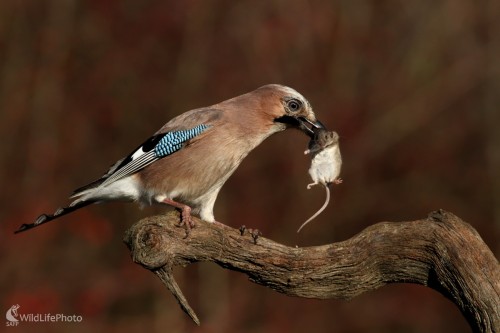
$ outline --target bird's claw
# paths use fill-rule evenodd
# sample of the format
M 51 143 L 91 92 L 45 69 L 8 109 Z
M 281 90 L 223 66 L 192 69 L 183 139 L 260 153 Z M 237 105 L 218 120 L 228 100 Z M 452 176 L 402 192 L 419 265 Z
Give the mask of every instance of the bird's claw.
M 246 230 L 246 226 L 244 225 L 242 225 L 239 229 L 241 236 L 243 236 Z
M 261 231 L 257 229 L 254 229 L 250 231 L 250 233 L 254 241 L 254 244 L 257 244 L 257 240 L 259 236 L 262 236 L 262 232 Z
M 257 240 L 261 235 L 262 237 L 262 233 L 260 230 L 256 229 L 249 229 L 244 225 L 242 225 L 239 229 L 240 232 L 242 236 L 243 236 L 245 232 L 248 232 L 251 236 L 253 238 L 254 244 L 257 244 Z
M 186 234 L 184 238 L 188 237 L 191 231 L 191 229 L 195 227 L 195 223 L 191 216 L 190 211 L 191 209 L 187 206 L 186 206 L 182 209 L 181 213 L 181 217 L 180 221 L 178 225 L 180 227 L 184 227 L 186 232 Z

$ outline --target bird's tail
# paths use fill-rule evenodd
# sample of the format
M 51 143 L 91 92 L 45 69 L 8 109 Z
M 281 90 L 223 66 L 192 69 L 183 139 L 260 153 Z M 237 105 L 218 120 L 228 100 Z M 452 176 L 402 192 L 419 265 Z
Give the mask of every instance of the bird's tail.
M 23 224 L 13 233 L 19 233 L 36 227 L 41 225 L 72 212 L 79 209 L 94 203 L 98 202 L 98 200 L 82 200 L 78 199 L 73 202 L 68 206 L 57 209 L 52 215 L 48 214 L 42 214 L 36 219 L 34 223 L 28 224 Z

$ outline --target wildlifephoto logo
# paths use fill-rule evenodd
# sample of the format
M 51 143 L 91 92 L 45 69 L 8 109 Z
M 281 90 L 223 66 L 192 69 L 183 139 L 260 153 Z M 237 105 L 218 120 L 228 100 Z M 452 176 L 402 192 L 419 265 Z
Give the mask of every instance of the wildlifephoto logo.
M 18 326 L 21 322 L 44 323 L 71 322 L 76 322 L 78 323 L 83 321 L 83 316 L 72 314 L 74 315 L 44 313 L 31 313 L 25 314 L 17 312 L 21 305 L 17 304 L 11 306 L 6 312 L 6 327 L 13 327 Z
M 19 309 L 20 305 L 17 304 L 17 305 L 10 306 L 12 307 L 6 312 L 7 326 L 8 326 L 9 322 L 14 324 L 16 325 L 9 325 L 12 326 L 17 326 L 17 325 L 19 321 L 18 317 L 19 315 L 17 311 Z

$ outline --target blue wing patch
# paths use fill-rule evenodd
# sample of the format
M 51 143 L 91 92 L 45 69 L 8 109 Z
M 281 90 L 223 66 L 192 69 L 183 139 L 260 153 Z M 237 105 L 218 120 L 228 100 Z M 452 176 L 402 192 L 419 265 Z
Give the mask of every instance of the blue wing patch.
M 201 124 L 193 128 L 169 132 L 162 134 L 156 135 L 149 139 L 140 146 L 124 159 L 118 162 L 99 180 L 75 191 L 77 193 L 90 187 L 99 186 L 106 186 L 118 180 L 133 174 L 144 168 L 154 162 L 162 158 L 172 154 L 182 148 L 185 142 L 199 135 L 211 126 Z
M 201 124 L 189 130 L 182 130 L 171 132 L 166 133 L 157 144 L 154 149 L 155 155 L 158 158 L 162 158 L 167 156 L 177 151 L 183 147 L 183 143 L 197 136 L 210 127 L 204 124 Z

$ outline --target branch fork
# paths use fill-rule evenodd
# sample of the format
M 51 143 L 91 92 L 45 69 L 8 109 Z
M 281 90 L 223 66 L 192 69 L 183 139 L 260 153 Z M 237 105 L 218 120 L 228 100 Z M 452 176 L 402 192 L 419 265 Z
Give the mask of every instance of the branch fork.
M 252 281 L 289 296 L 324 299 L 329 298 L 350 299 L 364 292 L 376 289 L 388 283 L 416 283 L 435 289 L 456 304 L 475 332 L 500 332 L 500 267 L 495 257 L 474 229 L 455 215 L 440 210 L 430 213 L 427 218 L 409 222 L 381 222 L 371 226 L 346 241 L 320 246 L 299 248 L 285 246 L 260 236 L 255 243 L 254 238 L 228 226 L 209 223 L 196 219 L 196 226 L 185 239 L 185 230 L 177 226 L 179 219 L 177 212 L 146 218 L 136 223 L 126 232 L 124 240 L 130 250 L 134 261 L 157 275 L 178 301 L 182 309 L 199 326 L 200 321 L 182 293 L 172 274 L 173 268 L 201 261 L 211 261 L 224 268 L 246 273 Z

